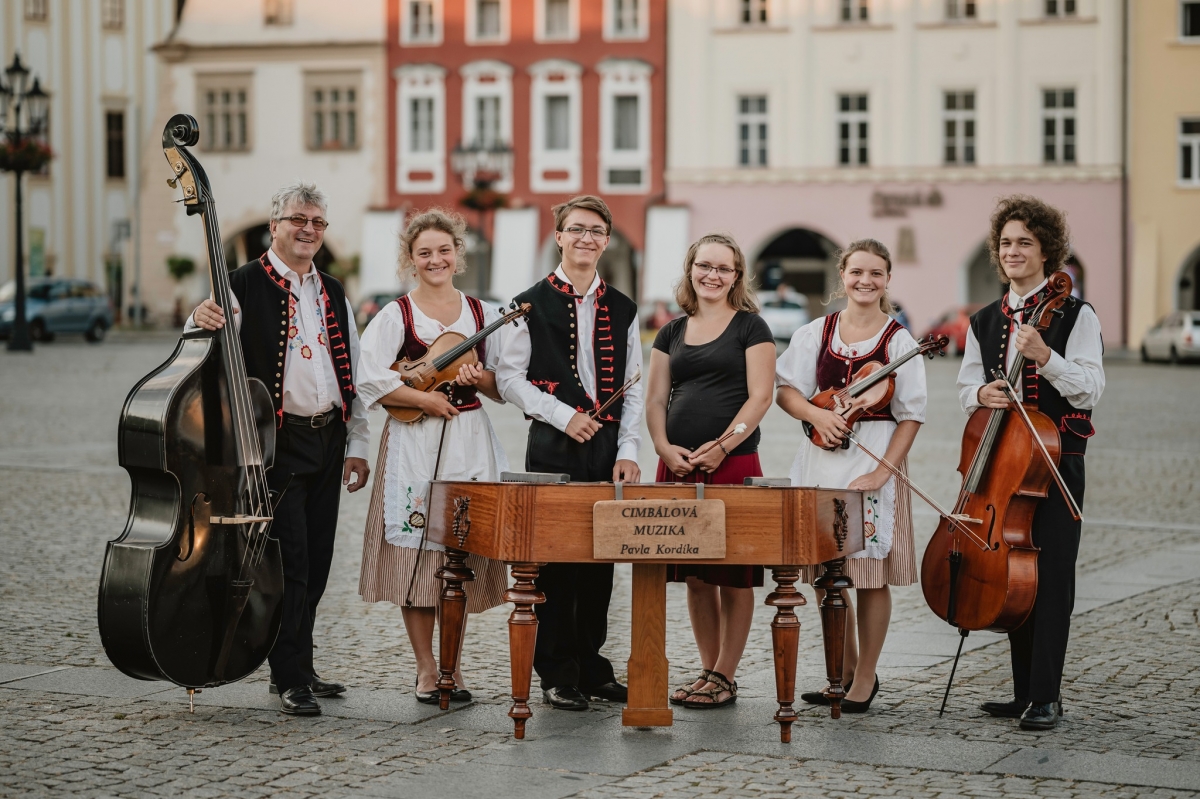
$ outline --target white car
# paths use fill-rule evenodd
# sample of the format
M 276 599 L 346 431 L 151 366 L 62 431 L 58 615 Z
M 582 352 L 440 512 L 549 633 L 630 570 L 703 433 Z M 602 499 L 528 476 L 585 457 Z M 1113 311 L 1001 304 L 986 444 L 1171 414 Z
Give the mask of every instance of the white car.
M 810 318 L 807 308 L 807 297 L 800 294 L 793 294 L 787 299 L 773 298 L 762 302 L 761 317 L 767 322 L 774 338 L 778 341 L 788 342 L 797 330 L 810 322 Z
M 1165 360 L 1175 363 L 1183 360 L 1200 359 L 1200 311 L 1177 311 L 1165 317 L 1145 334 L 1141 348 L 1142 361 Z

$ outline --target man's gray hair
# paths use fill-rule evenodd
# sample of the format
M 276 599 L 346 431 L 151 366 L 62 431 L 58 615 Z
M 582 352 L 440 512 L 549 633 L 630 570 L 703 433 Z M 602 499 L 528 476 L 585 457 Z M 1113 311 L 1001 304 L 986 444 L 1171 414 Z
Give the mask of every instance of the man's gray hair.
M 292 205 L 303 206 L 309 205 L 318 207 L 323 215 L 327 213 L 327 196 L 317 188 L 315 184 L 302 182 L 298 182 L 282 188 L 272 197 L 271 219 L 275 220 L 282 219 L 287 208 Z

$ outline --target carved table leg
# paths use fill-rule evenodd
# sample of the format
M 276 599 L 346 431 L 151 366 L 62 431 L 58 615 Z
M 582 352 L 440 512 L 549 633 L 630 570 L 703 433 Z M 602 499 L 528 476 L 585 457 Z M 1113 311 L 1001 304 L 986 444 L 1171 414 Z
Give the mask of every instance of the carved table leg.
M 765 598 L 765 604 L 776 607 L 776 613 L 771 624 L 777 699 L 780 706 L 773 719 L 780 724 L 781 743 L 791 743 L 791 726 L 798 716 L 793 708 L 800 624 L 793 609 L 806 604 L 805 598 L 793 585 L 799 578 L 799 569 L 795 566 L 772 567 L 772 575 L 777 588 Z
M 514 585 L 504 593 L 503 600 L 515 604 L 509 620 L 511 677 L 513 704 L 508 714 L 514 721 L 514 737 L 519 740 L 524 738 L 526 721 L 533 715 L 528 704 L 530 692 L 534 652 L 538 623 L 533 606 L 545 602 L 545 596 L 535 585 L 540 565 L 533 563 L 514 563 L 511 568 Z
M 467 553 L 460 550 L 446 549 L 447 561 L 436 574 L 437 578 L 443 580 L 444 584 L 440 597 L 439 676 L 436 686 L 439 691 L 439 705 L 442 710 L 448 710 L 451 692 L 456 688 L 454 675 L 459 665 L 465 628 L 467 595 L 462 584 L 476 579 L 473 572 L 466 564 Z
M 666 654 L 666 563 L 633 563 L 631 652 L 627 665 L 628 681 L 628 704 L 622 715 L 622 726 L 670 726 L 673 722 L 673 713 L 667 704 L 669 675 Z
M 830 699 L 831 718 L 838 719 L 841 715 L 840 703 L 845 696 L 845 690 L 842 684 L 847 605 L 842 591 L 853 587 L 853 582 L 842 572 L 846 560 L 842 558 L 826 562 L 824 572 L 814 583 L 814 587 L 825 592 L 820 607 L 829 688 L 825 694 Z

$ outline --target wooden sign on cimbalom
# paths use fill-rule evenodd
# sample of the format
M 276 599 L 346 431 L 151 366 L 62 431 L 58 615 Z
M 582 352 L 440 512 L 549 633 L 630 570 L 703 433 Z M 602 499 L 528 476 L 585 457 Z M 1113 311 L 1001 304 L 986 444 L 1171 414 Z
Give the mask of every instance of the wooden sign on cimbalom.
M 801 565 L 824 565 L 815 586 L 826 592 L 820 606 L 832 718 L 840 718 L 846 605 L 843 591 L 854 586 L 843 572 L 845 558 L 864 549 L 861 492 L 791 486 L 784 480 L 763 481 L 758 485 L 568 483 L 537 474 L 516 474 L 499 483 L 434 481 L 429 509 L 429 539 L 446 547 L 446 563 L 437 574 L 443 581 L 438 685 L 442 708 L 447 709 L 462 646 L 467 593 L 475 576 L 465 561 L 470 553 L 510 563 L 513 584 L 503 598 L 515 606 L 509 618 L 514 734 L 520 740 L 532 715 L 529 703 L 537 619 L 533 608 L 546 600 L 535 584 L 541 564 L 568 562 L 632 562 L 631 654 L 627 666 L 629 698 L 621 720 L 626 727 L 671 726 L 666 648 L 666 569 L 669 562 L 768 566 L 776 587 L 764 601 L 777 609 L 771 627 L 781 741 L 789 743 L 797 715 L 793 707 L 800 624 L 794 609 L 807 603 L 795 586 Z

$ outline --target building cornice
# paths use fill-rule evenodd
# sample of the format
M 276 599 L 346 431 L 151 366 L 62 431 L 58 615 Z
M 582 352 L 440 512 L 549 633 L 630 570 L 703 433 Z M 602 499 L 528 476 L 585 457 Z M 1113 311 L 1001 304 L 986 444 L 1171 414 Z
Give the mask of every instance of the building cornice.
M 1121 173 L 1119 164 L 1068 167 L 1050 166 L 998 166 L 965 168 L 939 167 L 805 168 L 801 167 L 757 169 L 727 167 L 667 169 L 665 178 L 668 183 L 685 184 L 764 185 L 807 183 L 828 184 L 927 183 L 1001 183 L 1034 182 L 1065 183 L 1119 180 Z
M 166 61 L 173 63 L 193 59 L 211 60 L 215 57 L 244 59 L 261 58 L 268 54 L 273 58 L 290 51 L 302 51 L 311 56 L 314 50 L 327 52 L 336 50 L 363 51 L 376 50 L 382 52 L 386 51 L 386 40 L 310 41 L 264 42 L 221 44 L 198 43 L 169 39 L 154 45 L 150 48 Z

